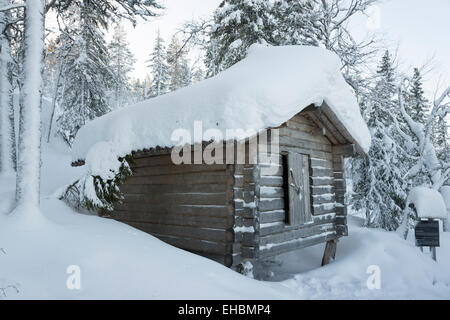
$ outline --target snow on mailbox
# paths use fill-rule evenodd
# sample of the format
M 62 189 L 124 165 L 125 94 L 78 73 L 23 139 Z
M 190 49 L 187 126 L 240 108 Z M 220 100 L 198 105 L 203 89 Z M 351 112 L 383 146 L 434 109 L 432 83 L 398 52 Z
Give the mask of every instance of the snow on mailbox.
M 446 219 L 447 217 L 446 207 L 441 194 L 436 190 L 424 187 L 415 187 L 410 192 L 408 196 L 406 205 L 412 208 L 415 212 L 419 221 L 416 225 L 415 230 L 416 246 L 423 247 L 430 247 L 430 251 L 432 252 L 433 259 L 436 260 L 436 250 L 435 248 L 439 246 L 439 223 L 436 219 Z

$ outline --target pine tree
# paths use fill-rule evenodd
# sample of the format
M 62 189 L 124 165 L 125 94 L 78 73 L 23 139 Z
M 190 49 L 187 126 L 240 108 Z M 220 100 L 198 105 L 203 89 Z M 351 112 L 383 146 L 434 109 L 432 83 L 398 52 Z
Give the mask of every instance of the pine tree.
M 435 119 L 432 126 L 432 137 L 433 143 L 436 149 L 437 157 L 445 163 L 450 163 L 450 136 L 449 131 L 450 125 L 448 117 L 442 117 L 440 116 Z
M 68 13 L 73 22 L 69 24 L 71 29 L 68 32 L 73 40 L 70 52 L 67 56 L 67 60 L 64 71 L 64 87 L 65 87 L 61 104 L 63 112 L 57 121 L 58 125 L 58 131 L 67 143 L 71 144 L 79 128 L 84 125 L 87 121 L 104 114 L 110 111 L 106 97 L 108 89 L 112 87 L 113 81 L 113 74 L 110 70 L 106 45 L 97 16 L 101 13 L 92 11 L 93 6 L 90 6 L 89 1 L 84 1 L 79 8 L 71 7 L 71 12 Z
M 151 96 L 157 96 L 166 93 L 168 89 L 169 72 L 167 64 L 167 54 L 163 39 L 160 34 L 160 31 L 158 30 L 154 48 L 149 60 L 147 61 L 151 70 L 152 82 Z
M 367 158 L 354 161 L 354 180 L 352 200 L 353 207 L 357 210 L 365 210 L 367 226 L 383 228 L 389 230 L 396 230 L 401 219 L 406 197 L 407 186 L 403 179 L 408 167 L 407 161 L 409 159 L 405 133 L 406 127 L 399 121 L 400 116 L 396 100 L 395 71 L 393 67 L 389 53 L 387 50 L 377 71 L 378 79 L 370 96 L 370 100 L 365 102 L 367 106 L 368 125 L 372 136 L 372 144 Z
M 421 74 L 418 68 L 414 68 L 414 72 L 413 76 L 411 80 L 411 85 L 409 93 L 405 100 L 406 104 L 405 106 L 408 113 L 414 121 L 424 124 L 426 120 L 426 116 L 429 111 L 429 107 L 428 102 L 424 95 L 422 80 Z
M 319 29 L 318 12 L 316 11 L 312 1 L 308 0 L 298 1 L 300 0 L 276 0 L 271 10 L 274 19 L 275 19 L 277 27 L 273 31 L 272 38 L 276 45 L 306 45 L 319 46 L 320 42 L 320 34 L 314 31 Z
M 205 63 L 208 68 L 208 74 L 211 76 L 231 66 L 246 56 L 248 48 L 253 44 L 258 43 L 262 44 L 267 43 L 271 43 L 271 34 L 273 26 L 271 17 L 270 2 L 265 0 L 224 0 L 215 11 L 214 16 L 214 23 L 210 37 L 210 43 L 206 55 Z
M 188 85 L 192 82 L 192 77 L 188 59 L 185 51 L 181 49 L 180 43 L 177 37 L 173 36 L 172 40 L 167 50 L 167 61 L 169 77 L 169 81 L 168 90 L 173 91 Z
M 126 33 L 122 25 L 118 23 L 115 28 L 112 40 L 108 45 L 108 49 L 110 64 L 110 68 L 113 74 L 114 99 L 116 108 L 124 105 L 127 100 L 126 94 L 130 91 L 130 79 L 129 74 L 133 69 L 133 65 L 136 61 L 128 46 L 128 43 L 126 39 Z

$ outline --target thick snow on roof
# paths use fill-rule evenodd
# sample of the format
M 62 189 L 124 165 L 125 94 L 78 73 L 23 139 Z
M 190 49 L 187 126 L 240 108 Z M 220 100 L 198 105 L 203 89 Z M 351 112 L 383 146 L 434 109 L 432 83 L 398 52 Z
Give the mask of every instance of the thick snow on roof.
M 218 75 L 187 87 L 107 114 L 88 123 L 80 129 L 73 146 L 73 160 L 85 159 L 88 152 L 96 143 L 104 141 L 112 144 L 118 156 L 124 156 L 130 152 L 158 146 L 163 147 L 172 147 L 179 142 L 171 140 L 173 131 L 180 128 L 186 129 L 193 133 L 194 121 L 202 120 L 203 132 L 210 128 L 219 129 L 224 135 L 227 129 L 259 130 L 280 125 L 311 104 L 320 105 L 326 102 L 362 149 L 367 152 L 370 146 L 370 134 L 361 114 L 354 94 L 340 73 L 340 61 L 336 55 L 322 48 L 303 46 L 269 47 L 256 45 L 251 47 L 246 58 Z M 192 143 L 201 142 L 201 137 L 192 137 Z
M 414 204 L 417 214 L 419 218 L 432 218 L 443 219 L 447 218 L 446 207 L 442 195 L 436 190 L 425 187 L 414 187 L 410 192 L 407 199 L 407 205 Z

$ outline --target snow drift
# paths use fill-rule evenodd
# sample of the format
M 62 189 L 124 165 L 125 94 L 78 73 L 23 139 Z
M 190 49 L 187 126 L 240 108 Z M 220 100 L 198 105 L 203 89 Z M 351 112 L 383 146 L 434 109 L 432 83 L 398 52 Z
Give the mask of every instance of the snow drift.
M 342 76 L 340 70 L 340 61 L 336 55 L 322 48 L 303 46 L 270 47 L 255 45 L 249 49 L 248 57 L 216 76 L 168 94 L 147 100 L 105 115 L 86 124 L 78 133 L 73 146 L 73 161 L 85 159 L 88 152 L 96 143 L 104 141 L 112 143 L 119 158 L 134 151 L 158 146 L 169 147 L 176 145 L 177 141 L 171 141 L 173 131 L 180 128 L 193 132 L 194 121 L 202 120 L 204 130 L 213 128 L 225 133 L 227 129 L 259 130 L 280 125 L 311 104 L 319 106 L 325 101 L 334 112 L 363 150 L 367 152 L 370 146 L 370 133 L 362 117 L 354 94 Z M 200 142 L 197 138 L 193 143 Z

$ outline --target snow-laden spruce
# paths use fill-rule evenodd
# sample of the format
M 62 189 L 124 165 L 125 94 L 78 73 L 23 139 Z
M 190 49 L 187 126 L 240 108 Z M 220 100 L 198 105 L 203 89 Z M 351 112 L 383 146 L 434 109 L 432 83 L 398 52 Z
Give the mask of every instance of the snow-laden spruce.
M 279 126 L 311 104 L 319 106 L 325 101 L 349 131 L 363 150 L 367 152 L 370 146 L 370 134 L 361 114 L 354 94 L 340 73 L 340 61 L 336 55 L 324 49 L 306 46 L 269 47 L 254 45 L 250 51 L 248 57 L 216 76 L 168 94 L 144 101 L 132 106 L 112 112 L 87 123 L 78 133 L 73 145 L 73 161 L 85 159 L 88 152 L 97 142 L 106 141 L 113 143 L 117 157 L 122 157 L 136 150 L 154 147 L 172 147 L 178 142 L 170 140 L 174 130 L 181 128 L 193 131 L 194 121 L 203 120 L 203 129 L 213 128 L 221 130 L 225 134 L 226 129 L 251 129 L 258 131 L 265 128 Z

